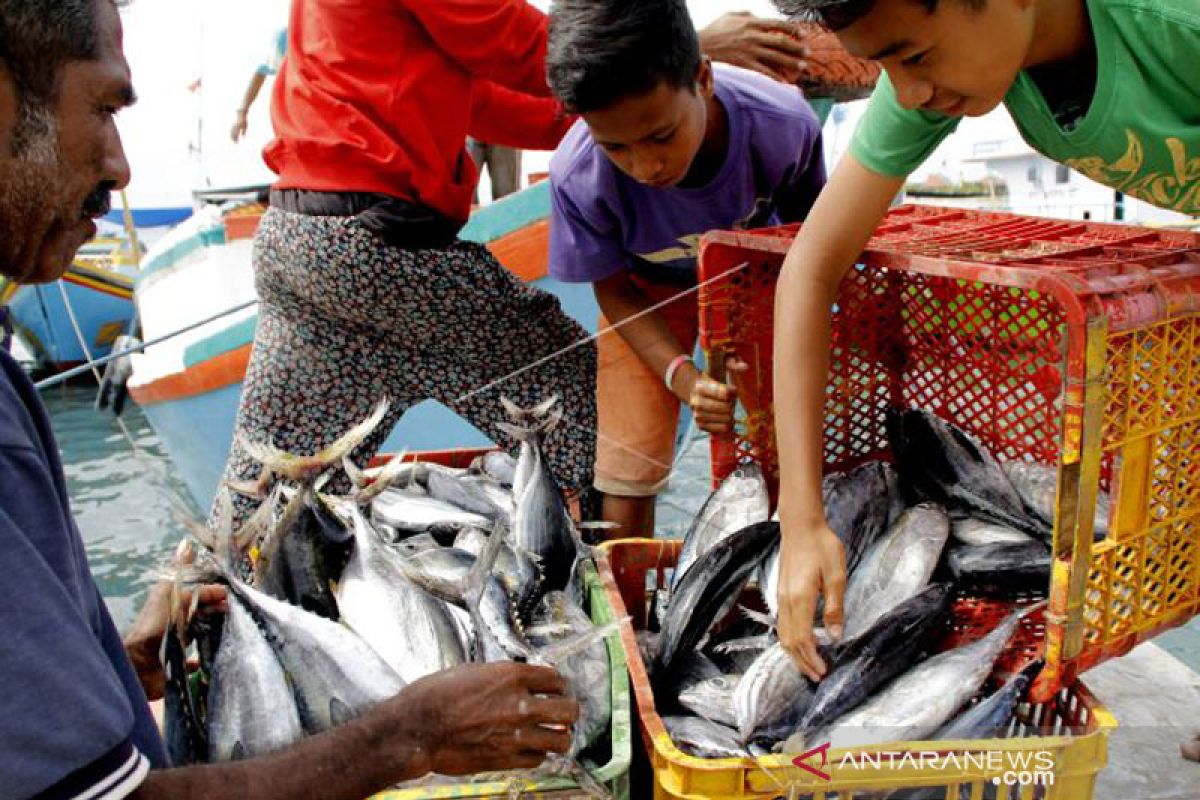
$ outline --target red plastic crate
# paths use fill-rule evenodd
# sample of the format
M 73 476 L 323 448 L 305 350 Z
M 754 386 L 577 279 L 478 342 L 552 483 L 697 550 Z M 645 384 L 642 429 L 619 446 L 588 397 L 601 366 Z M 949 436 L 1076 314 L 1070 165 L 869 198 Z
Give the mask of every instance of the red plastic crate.
M 848 469 L 872 459 L 892 460 L 883 425 L 888 406 L 924 407 L 975 435 L 1001 459 L 1026 459 L 1057 466 L 1060 475 L 1054 543 L 1055 560 L 1045 627 L 1046 667 L 1033 695 L 1042 702 L 1081 672 L 1200 611 L 1200 277 L 1200 234 L 927 206 L 904 206 L 889 213 L 842 284 L 834 313 L 825 428 L 825 462 L 828 469 Z M 746 417 L 737 438 L 712 440 L 714 478 L 724 477 L 742 460 L 758 460 L 774 485 L 777 473 L 772 417 L 773 300 L 777 273 L 798 227 L 790 226 L 749 232 L 716 232 L 705 237 L 700 253 L 700 328 L 702 345 L 714 361 L 734 352 L 753 366 L 739 381 Z M 1112 492 L 1114 513 L 1106 540 L 1093 544 L 1093 516 L 1097 490 Z

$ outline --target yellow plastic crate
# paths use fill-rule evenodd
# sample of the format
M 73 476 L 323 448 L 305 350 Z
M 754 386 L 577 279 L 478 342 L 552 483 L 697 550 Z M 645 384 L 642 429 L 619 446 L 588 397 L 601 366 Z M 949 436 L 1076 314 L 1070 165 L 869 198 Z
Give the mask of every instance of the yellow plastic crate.
M 680 542 L 631 539 L 605 544 L 598 568 L 610 603 L 617 615 L 629 618 L 620 631 L 636 699 L 640 727 L 654 773 L 653 797 L 725 800 L 768 798 L 835 800 L 878 800 L 898 790 L 937 787 L 939 799 L 958 800 L 962 789 L 971 800 L 983 800 L 985 787 L 1000 791 L 998 797 L 1036 800 L 1091 800 L 1096 777 L 1106 764 L 1108 736 L 1117 720 L 1080 684 L 1075 682 L 1044 703 L 1021 706 L 1008 738 L 970 741 L 906 742 L 859 750 L 828 750 L 824 765 L 816 754 L 803 761 L 826 775 L 822 777 L 793 763 L 792 756 L 774 756 L 756 759 L 702 759 L 684 753 L 674 745 L 658 713 L 645 664 L 639 653 L 635 631 L 646 626 L 649 589 L 666 585 L 665 572 L 676 564 Z
M 888 406 L 923 407 L 971 433 L 1002 459 L 1023 459 L 1055 467 L 1059 473 L 1052 576 L 1038 648 L 1047 665 L 1032 691 L 1034 699 L 1047 702 L 1085 670 L 1200 612 L 1200 238 L 1197 234 L 924 206 L 906 206 L 890 212 L 841 286 L 833 317 L 830 381 L 827 388 L 825 461 L 828 469 L 848 469 L 873 458 L 892 459 L 883 426 Z M 712 439 L 714 476 L 722 477 L 742 460 L 756 459 L 770 479 L 777 476 L 772 419 L 773 297 L 777 274 L 796 227 L 747 232 L 720 232 L 707 235 L 701 248 L 700 340 L 715 364 L 733 352 L 753 366 L 738 382 L 747 417 L 735 440 Z M 1112 496 L 1110 535 L 1093 542 L 1094 509 L 1101 489 Z

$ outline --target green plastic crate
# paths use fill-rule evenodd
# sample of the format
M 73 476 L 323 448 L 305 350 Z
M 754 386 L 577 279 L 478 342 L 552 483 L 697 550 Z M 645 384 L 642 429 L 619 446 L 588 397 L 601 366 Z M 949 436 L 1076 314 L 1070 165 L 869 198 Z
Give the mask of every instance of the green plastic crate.
M 588 765 L 593 776 L 618 800 L 631 800 L 629 777 L 632 752 L 631 694 L 626 660 L 618 633 L 614 632 L 606 640 L 610 663 L 612 709 L 610 761 L 600 766 Z M 461 783 L 391 790 L 375 795 L 371 800 L 434 800 L 468 798 L 507 798 L 514 795 L 523 798 L 570 798 L 587 796 L 574 781 L 566 778 L 551 777 L 534 780 L 524 777 L 506 780 L 493 773 L 486 776 L 476 776 Z M 594 565 L 588 563 L 583 574 L 590 615 L 594 622 L 602 625 L 616 618 Z

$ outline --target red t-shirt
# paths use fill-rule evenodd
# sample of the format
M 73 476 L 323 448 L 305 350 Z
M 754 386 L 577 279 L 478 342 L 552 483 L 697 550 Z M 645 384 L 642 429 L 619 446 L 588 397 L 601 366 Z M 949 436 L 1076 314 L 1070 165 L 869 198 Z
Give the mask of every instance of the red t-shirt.
M 264 150 L 265 163 L 280 176 L 275 188 L 383 193 L 431 208 L 454 220 L 466 220 L 478 173 L 465 148 L 466 135 L 491 143 L 534 149 L 553 149 L 573 122 L 550 95 L 545 74 L 547 16 L 522 0 L 292 0 L 287 51 L 271 100 L 275 138 Z

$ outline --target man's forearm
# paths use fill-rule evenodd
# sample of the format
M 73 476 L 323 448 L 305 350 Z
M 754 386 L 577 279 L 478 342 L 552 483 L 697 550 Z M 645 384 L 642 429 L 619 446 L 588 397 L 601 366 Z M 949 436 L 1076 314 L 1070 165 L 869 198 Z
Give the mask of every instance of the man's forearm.
M 354 721 L 317 736 L 308 738 L 277 754 L 254 760 L 153 771 L 132 796 L 137 800 L 210 800 L 221 797 L 237 797 L 243 800 L 359 800 L 399 782 L 420 777 L 429 771 L 428 755 L 420 748 L 418 736 L 405 734 L 403 722 L 393 713 L 386 713 L 386 703 Z
M 239 111 L 243 113 L 248 113 L 255 102 L 265 82 L 265 75 L 260 72 L 255 72 L 247 86 Z

